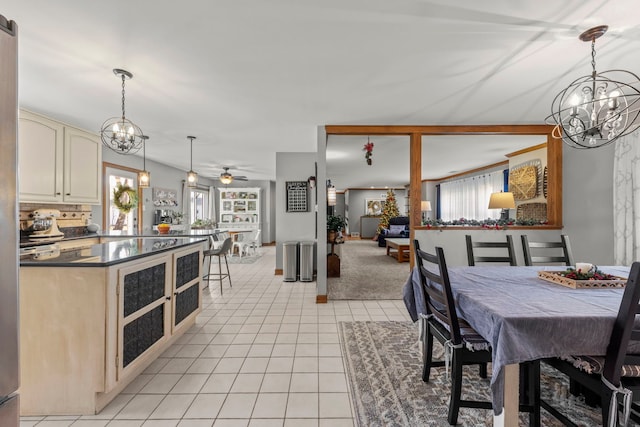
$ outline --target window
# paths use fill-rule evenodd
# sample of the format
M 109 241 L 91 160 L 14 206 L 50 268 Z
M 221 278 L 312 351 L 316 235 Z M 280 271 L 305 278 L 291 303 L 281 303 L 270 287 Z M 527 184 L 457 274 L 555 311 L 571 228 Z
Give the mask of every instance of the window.
M 191 223 L 197 220 L 202 220 L 209 219 L 210 214 L 209 199 L 209 191 L 200 189 L 190 189 L 190 219 Z
M 503 191 L 505 187 L 506 174 L 501 170 L 494 172 L 447 182 L 440 184 L 440 216 L 442 220 L 449 221 L 461 218 L 479 220 L 490 218 L 496 219 L 500 218 L 500 210 L 496 209 L 488 209 L 488 205 L 491 193 Z

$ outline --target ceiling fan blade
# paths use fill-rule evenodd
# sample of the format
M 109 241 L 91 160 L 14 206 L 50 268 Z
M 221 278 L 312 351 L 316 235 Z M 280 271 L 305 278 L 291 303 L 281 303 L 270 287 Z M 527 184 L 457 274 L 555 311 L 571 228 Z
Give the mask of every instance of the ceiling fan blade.
M 245 176 L 235 176 L 234 174 L 233 178 L 234 180 L 243 181 L 248 181 L 248 178 Z

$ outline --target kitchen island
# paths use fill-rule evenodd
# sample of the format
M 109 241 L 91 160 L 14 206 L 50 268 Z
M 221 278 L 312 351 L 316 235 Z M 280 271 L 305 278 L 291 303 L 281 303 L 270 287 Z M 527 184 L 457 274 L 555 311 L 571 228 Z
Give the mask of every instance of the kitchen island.
M 201 309 L 202 252 L 208 238 L 163 238 L 124 239 L 55 254 L 29 255 L 20 259 L 20 327 L 21 415 L 96 414 L 104 407 L 192 325 Z

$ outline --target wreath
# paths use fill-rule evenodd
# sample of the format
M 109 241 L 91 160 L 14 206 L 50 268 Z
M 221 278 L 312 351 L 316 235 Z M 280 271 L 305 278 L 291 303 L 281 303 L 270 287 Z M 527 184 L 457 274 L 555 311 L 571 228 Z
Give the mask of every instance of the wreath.
M 113 202 L 117 209 L 122 213 L 127 214 L 133 209 L 137 206 L 138 200 L 138 196 L 136 191 L 131 187 L 127 185 L 117 184 L 113 191 Z

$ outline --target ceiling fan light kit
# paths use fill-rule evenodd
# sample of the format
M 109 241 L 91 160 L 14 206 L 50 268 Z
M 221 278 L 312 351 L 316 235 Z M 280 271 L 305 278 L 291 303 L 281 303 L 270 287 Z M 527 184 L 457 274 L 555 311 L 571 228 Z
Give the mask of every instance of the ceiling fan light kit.
M 232 174 L 228 172 L 229 167 L 225 167 L 223 173 L 221 173 L 220 178 L 221 183 L 225 185 L 228 185 L 232 183 L 234 178 L 233 178 Z
M 602 25 L 590 29 L 580 34 L 579 39 L 585 42 L 591 42 L 592 73 L 575 80 L 555 97 L 552 104 L 552 113 L 545 121 L 550 124 L 555 124 L 554 137 L 560 138 L 568 145 L 575 148 L 598 148 L 611 143 L 620 137 L 637 130 L 640 125 L 640 78 L 632 72 L 621 70 L 596 71 L 595 50 L 595 41 L 607 32 L 608 26 Z
M 119 154 L 132 154 L 137 152 L 143 144 L 143 131 L 134 123 L 125 117 L 125 80 L 134 78 L 131 73 L 122 69 L 113 69 L 115 75 L 121 78 L 122 82 L 122 98 L 121 105 L 122 113 L 121 117 L 113 117 L 108 119 L 103 123 L 100 133 L 103 145 L 108 148 Z

